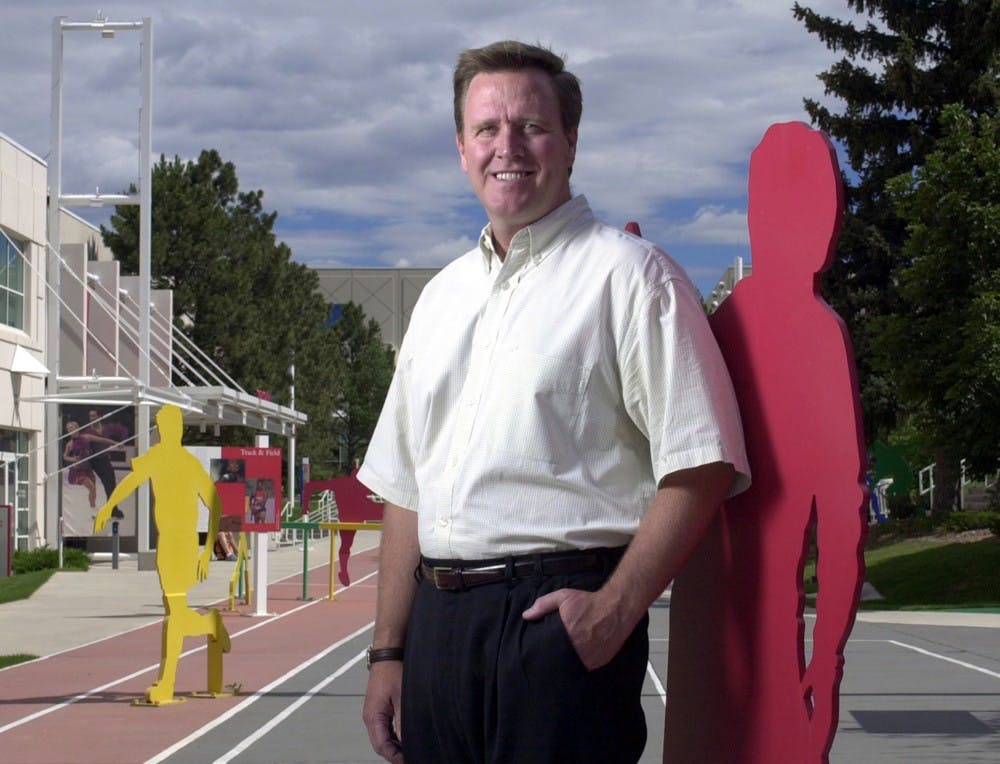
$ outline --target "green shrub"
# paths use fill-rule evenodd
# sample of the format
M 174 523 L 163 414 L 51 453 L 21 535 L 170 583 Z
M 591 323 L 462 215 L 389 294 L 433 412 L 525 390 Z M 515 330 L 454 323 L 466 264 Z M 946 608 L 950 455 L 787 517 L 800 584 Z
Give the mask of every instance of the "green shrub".
M 902 519 L 891 517 L 885 522 L 869 526 L 868 531 L 867 546 L 871 547 L 894 542 L 905 538 L 909 538 L 931 534 L 935 528 L 931 519 L 922 515 Z
M 969 513 L 961 512 L 952 512 L 944 518 L 939 527 L 942 530 L 953 533 L 960 533 L 972 529 L 973 523 Z
M 996 512 L 988 513 L 992 517 L 988 520 L 987 527 L 996 536 L 1000 537 L 1000 513 Z
M 12 560 L 12 567 L 15 574 L 19 574 L 48 569 L 54 569 L 58 567 L 58 550 L 47 547 L 42 547 L 30 551 L 18 550 L 14 552 Z
M 15 551 L 12 560 L 12 567 L 15 573 L 24 573 L 58 568 L 58 550 L 45 546 L 28 551 L 22 550 Z M 90 560 L 86 552 L 80 549 L 66 547 L 63 551 L 63 569 L 84 570 L 89 570 Z
M 970 530 L 992 528 L 991 523 L 996 523 L 1000 514 L 989 511 L 959 511 L 951 513 L 944 518 L 939 527 L 942 531 L 958 533 Z
M 68 569 L 84 571 L 89 569 L 91 561 L 89 556 L 83 549 L 78 549 L 64 548 L 63 565 L 64 569 Z

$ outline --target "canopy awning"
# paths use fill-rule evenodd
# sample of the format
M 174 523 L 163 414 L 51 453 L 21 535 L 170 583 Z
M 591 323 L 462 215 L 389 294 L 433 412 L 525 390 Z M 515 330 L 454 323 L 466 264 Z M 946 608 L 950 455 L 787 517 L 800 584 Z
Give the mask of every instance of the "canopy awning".
M 183 412 L 185 425 L 207 427 L 238 425 L 280 436 L 290 436 L 295 427 L 304 425 L 307 421 L 307 415 L 294 409 L 235 389 L 222 386 L 204 387 L 145 387 L 136 380 L 125 377 L 60 378 L 58 394 L 35 397 L 29 400 L 50 403 L 113 406 L 160 406 L 170 404 L 178 406 Z
M 33 355 L 30 351 L 18 344 L 16 345 L 10 365 L 9 372 L 45 377 L 50 373 L 47 367 Z

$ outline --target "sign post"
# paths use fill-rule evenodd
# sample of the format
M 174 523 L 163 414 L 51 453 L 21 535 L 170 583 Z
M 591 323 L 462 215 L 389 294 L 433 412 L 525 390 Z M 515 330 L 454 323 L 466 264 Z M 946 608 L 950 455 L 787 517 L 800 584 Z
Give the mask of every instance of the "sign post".
M 266 532 L 257 531 L 253 533 L 254 545 L 253 543 L 254 587 L 256 592 L 254 614 L 256 616 L 262 616 L 271 615 L 268 611 L 268 593 L 267 589 L 268 579 L 268 546 Z M 266 449 L 269 445 L 269 436 L 265 434 L 256 436 L 256 444 L 258 448 Z M 255 506 L 256 497 L 252 494 L 249 500 L 248 515 L 256 520 L 254 513 L 258 511 Z M 277 505 L 277 493 L 272 498 L 273 506 Z

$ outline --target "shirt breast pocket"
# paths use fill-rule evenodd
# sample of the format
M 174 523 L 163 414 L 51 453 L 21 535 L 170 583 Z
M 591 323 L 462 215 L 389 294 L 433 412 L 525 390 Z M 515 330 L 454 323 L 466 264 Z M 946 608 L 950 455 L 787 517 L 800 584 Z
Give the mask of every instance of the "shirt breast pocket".
M 495 428 L 492 439 L 495 449 L 520 457 L 557 464 L 575 462 L 574 456 L 578 454 L 579 420 L 591 369 L 556 357 L 512 351 L 501 358 L 487 408 L 493 412 L 484 425 Z

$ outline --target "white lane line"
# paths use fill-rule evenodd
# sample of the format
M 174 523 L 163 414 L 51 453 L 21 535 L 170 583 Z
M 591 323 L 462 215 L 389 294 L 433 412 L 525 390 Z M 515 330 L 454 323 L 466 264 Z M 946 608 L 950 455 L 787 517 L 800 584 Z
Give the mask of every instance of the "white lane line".
M 344 644 L 357 637 L 373 627 L 374 620 L 346 637 L 288 671 L 283 675 L 249 696 L 242 702 L 160 753 L 144 762 L 144 764 L 157 764 L 247 708 L 258 700 L 266 696 L 269 691 L 290 679 Z
M 155 624 L 162 624 L 163 616 L 150 616 L 150 621 L 129 628 L 125 630 L 57 651 L 22 663 L 0 668 L 0 672 L 11 670 L 17 667 L 47 660 L 63 654 L 77 650 L 139 630 Z M 299 583 L 289 580 L 300 574 L 296 572 L 268 584 L 268 587 L 300 587 Z M 377 538 L 368 541 L 369 545 L 364 547 L 364 543 L 354 544 L 352 557 L 380 546 Z M 194 609 L 217 607 L 228 600 L 224 598 L 215 600 L 202 604 L 191 604 Z M 319 563 L 308 570 L 311 572 L 325 566 L 329 563 Z M 341 588 L 350 588 L 353 583 Z M 314 544 L 310 549 L 314 548 Z M 363 547 L 359 549 L 359 545 Z
M 996 678 L 1000 679 L 1000 672 L 996 672 L 977 665 L 932 652 L 912 645 L 894 640 L 886 640 L 891 644 L 912 650 L 918 653 L 957 665 Z
M 0 736 L 6 732 L 91 697 L 99 693 L 159 668 L 158 662 L 95 688 L 74 696 L 60 703 L 52 705 L 0 727 Z M 305 602 L 301 605 L 286 612 L 260 621 L 255 624 L 230 635 L 233 639 L 296 613 L 304 609 L 325 601 L 325 598 Z M 206 649 L 208 645 L 201 645 L 181 653 L 180 658 L 184 658 Z M 361 583 L 377 574 L 377 570 L 340 589 L 342 591 Z
M 119 684 L 139 676 L 151 670 L 158 668 L 158 664 L 154 664 L 91 690 L 77 695 L 55 705 L 48 706 L 41 710 L 0 727 L 0 735 L 25 724 L 95 695 Z M 182 657 L 190 653 L 185 653 Z
M 657 674 L 651 662 L 647 662 L 647 673 L 662 701 L 666 706 L 666 691 Z
M 277 714 L 267 723 L 258 728 L 252 735 L 246 738 L 225 755 L 214 760 L 213 764 L 226 764 L 240 754 L 290 716 L 296 710 L 310 700 L 332 682 L 341 676 L 364 658 L 366 651 L 363 650 L 332 674 L 309 690 L 293 703 Z

